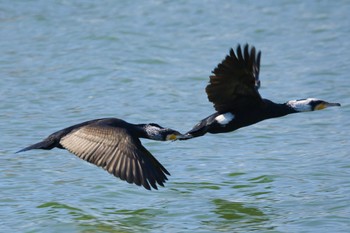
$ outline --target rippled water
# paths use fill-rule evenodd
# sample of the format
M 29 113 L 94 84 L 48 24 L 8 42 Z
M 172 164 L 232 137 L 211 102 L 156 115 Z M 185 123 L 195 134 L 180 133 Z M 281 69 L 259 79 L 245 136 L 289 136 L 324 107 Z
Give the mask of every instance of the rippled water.
M 0 124 L 1 134 L 0 167 L 0 232 L 263 232 L 350 232 L 350 214 L 349 97 L 350 49 L 350 1 L 260 1 L 149 1 L 145 2 L 125 1 L 0 1 Z M 230 47 L 247 42 L 253 44 L 263 52 L 261 72 L 262 85 L 260 92 L 264 97 L 281 102 L 296 98 L 313 97 L 342 103 L 342 107 L 317 112 L 297 114 L 270 120 L 227 134 L 211 135 L 183 142 L 162 143 L 144 140 L 144 144 L 172 174 L 164 187 L 157 191 L 148 191 L 121 181 L 63 150 L 35 151 L 18 154 L 14 152 L 45 137 L 55 131 L 81 121 L 103 117 L 118 117 L 134 123 L 154 122 L 183 132 L 214 111 L 204 92 L 211 70 L 224 58 Z

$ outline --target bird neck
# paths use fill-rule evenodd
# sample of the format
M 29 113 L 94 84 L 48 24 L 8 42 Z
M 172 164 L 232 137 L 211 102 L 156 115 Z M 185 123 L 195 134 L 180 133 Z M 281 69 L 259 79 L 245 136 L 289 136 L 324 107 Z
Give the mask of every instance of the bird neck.
M 266 105 L 265 111 L 266 109 L 266 114 L 267 118 L 270 118 L 281 117 L 289 114 L 296 113 L 298 112 L 289 105 L 286 103 L 281 104 L 272 102 L 273 101 L 267 100 L 265 99 L 264 101 Z

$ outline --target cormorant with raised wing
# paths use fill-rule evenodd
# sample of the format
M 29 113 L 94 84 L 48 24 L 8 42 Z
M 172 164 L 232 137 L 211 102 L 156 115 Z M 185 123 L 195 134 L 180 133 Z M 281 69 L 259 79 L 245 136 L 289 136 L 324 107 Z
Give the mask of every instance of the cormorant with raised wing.
M 333 106 L 340 106 L 340 103 L 331 103 L 321 100 L 313 98 L 294 100 L 289 101 L 283 104 L 275 103 L 267 99 L 263 99 L 258 92 L 260 85 L 259 75 L 261 52 L 256 52 L 255 46 L 250 48 L 247 43 L 242 49 L 240 45 L 237 45 L 236 54 L 232 48 L 229 54 L 212 72 L 209 83 L 206 88 L 206 91 L 209 101 L 213 103 L 216 111 L 215 113 L 202 120 L 184 135 L 186 136 L 180 140 L 188 139 L 201 136 L 207 133 L 221 133 L 233 131 L 242 127 L 251 125 L 266 119 L 284 116 L 288 114 L 302 112 L 318 110 Z

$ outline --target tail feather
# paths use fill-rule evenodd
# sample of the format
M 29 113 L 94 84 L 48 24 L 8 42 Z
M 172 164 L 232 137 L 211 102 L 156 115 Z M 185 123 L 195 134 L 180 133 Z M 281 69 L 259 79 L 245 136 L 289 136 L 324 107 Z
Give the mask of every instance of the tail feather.
M 202 136 L 209 132 L 212 133 L 212 127 L 218 124 L 217 123 L 216 117 L 221 114 L 218 112 L 215 113 L 203 119 L 198 123 L 190 130 L 186 133 L 185 133 L 183 138 L 180 138 L 180 140 L 186 140 Z
M 55 147 L 55 143 L 53 141 L 45 139 L 45 140 L 42 141 L 29 146 L 22 149 L 16 152 L 17 153 L 18 153 L 34 149 L 40 149 L 49 150 Z
M 180 140 L 186 140 L 194 138 L 194 136 L 188 132 L 189 133 L 187 133 L 183 135 L 181 135 L 183 136 L 178 139 Z
M 200 122 L 191 129 L 191 130 L 184 134 L 182 138 L 179 138 L 179 140 L 186 140 L 191 139 L 193 138 L 202 136 L 207 133 L 208 127 L 202 122 Z
M 191 139 L 193 138 L 202 136 L 207 133 L 206 128 L 204 127 L 194 127 L 194 128 L 186 133 L 181 137 L 180 136 L 179 140 L 186 140 Z

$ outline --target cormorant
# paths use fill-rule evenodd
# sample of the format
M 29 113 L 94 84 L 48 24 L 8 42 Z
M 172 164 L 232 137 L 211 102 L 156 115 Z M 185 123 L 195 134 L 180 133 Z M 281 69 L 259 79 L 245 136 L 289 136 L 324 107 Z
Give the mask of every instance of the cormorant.
M 247 126 L 251 125 L 266 119 L 284 116 L 288 114 L 309 111 L 320 110 L 332 106 L 340 106 L 340 103 L 331 103 L 321 100 L 313 98 L 294 100 L 281 104 L 275 103 L 267 99 L 263 99 L 258 92 L 260 85 L 259 75 L 261 52 L 256 52 L 255 47 L 249 48 L 248 43 L 242 49 L 240 45 L 237 46 L 236 52 L 231 48 L 230 53 L 212 72 L 209 83 L 206 88 L 206 91 L 209 101 L 213 103 L 216 111 L 215 113 L 202 120 L 189 131 L 180 140 L 184 140 L 204 135 L 209 132 L 214 134 L 228 132 Z
M 104 118 L 89 121 L 74 125 L 58 131 L 50 135 L 42 141 L 27 147 L 17 152 L 21 152 L 33 149 L 39 149 L 50 150 L 56 147 L 62 149 L 66 149 L 80 158 L 98 166 L 104 169 L 115 176 L 130 183 L 134 183 L 142 186 L 149 190 L 152 188 L 157 189 L 156 183 L 163 186 L 167 179 L 166 175 L 171 175 L 161 164 L 141 143 L 140 138 L 145 138 L 158 141 L 175 140 L 181 137 L 182 134 L 174 130 L 168 128 L 164 128 L 154 123 L 146 124 L 132 124 L 117 118 Z

